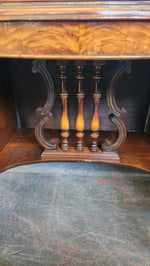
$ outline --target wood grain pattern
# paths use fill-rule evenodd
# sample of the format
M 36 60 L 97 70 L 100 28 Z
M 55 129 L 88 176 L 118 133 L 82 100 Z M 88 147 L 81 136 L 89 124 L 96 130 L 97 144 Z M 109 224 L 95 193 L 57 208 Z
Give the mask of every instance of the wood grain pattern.
M 23 58 L 30 58 L 55 59 L 53 58 L 62 59 L 125 59 L 150 58 L 150 22 L 75 22 L 23 22 L 14 23 L 2 22 L 0 24 L 0 57 Z
M 11 1 L 0 1 L 0 57 L 17 58 L 68 59 L 109 59 L 145 59 L 150 58 L 150 1 L 133 1 L 99 2 L 101 1 L 77 2 L 65 1 L 60 3 L 60 1 L 47 2 L 43 1 Z M 22 164 L 30 162 L 41 161 L 40 157 L 41 149 L 34 141 L 32 134 L 30 135 L 29 131 L 20 131 L 5 147 L 0 156 L 0 168 L 5 169 L 18 164 Z M 142 168 L 150 171 L 149 164 L 150 160 L 149 147 L 149 139 L 139 135 L 136 142 L 134 137 L 125 147 L 127 148 L 120 149 L 121 153 L 121 164 Z M 61 159 L 57 157 L 50 159 L 59 161 Z M 73 156 L 70 160 L 79 160 Z M 86 162 L 86 157 L 79 159 Z M 95 160 L 93 155 L 90 161 Z
M 78 46 L 78 27 L 76 23 L 61 23 L 57 22 L 47 23 L 38 22 L 28 23 L 9 23 L 0 23 L 0 34 L 1 38 L 0 45 L 0 52 L 1 56 L 13 57 L 20 58 L 24 57 L 25 58 L 30 58 L 43 57 L 44 54 L 46 58 L 54 57 L 58 57 L 58 55 L 63 55 L 67 53 L 72 55 L 77 54 L 79 49 Z
M 140 58 L 149 56 L 150 52 L 150 23 L 134 22 L 112 22 L 114 23 L 106 22 L 92 22 L 85 23 L 80 23 L 80 53 L 89 56 L 93 55 L 97 56 L 100 55 L 112 58 L 115 56 L 116 58 L 121 57 L 125 57 L 127 58 L 131 56 L 142 57 Z
M 150 19 L 150 1 L 97 1 L 66 1 L 57 0 L 55 1 L 16 1 L 1 1 L 0 16 L 0 21 L 10 21 L 23 20 L 21 21 L 49 20 L 95 20 L 146 20 Z

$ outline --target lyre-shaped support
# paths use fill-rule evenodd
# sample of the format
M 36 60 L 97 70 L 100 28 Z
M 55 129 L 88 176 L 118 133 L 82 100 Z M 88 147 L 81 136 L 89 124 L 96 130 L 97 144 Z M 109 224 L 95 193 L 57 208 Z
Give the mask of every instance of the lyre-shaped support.
M 75 62 L 77 75 L 76 74 L 77 84 L 77 96 L 78 104 L 77 109 L 76 126 L 76 135 L 78 139 L 77 138 L 77 142 L 76 149 L 80 152 L 84 151 L 83 150 L 83 146 L 84 128 L 84 122 L 83 105 L 83 100 L 85 96 L 84 92 L 83 91 L 83 82 L 84 78 L 83 73 L 84 65 L 86 65 L 86 62 L 84 61 L 77 61 Z
M 109 85 L 108 84 L 107 95 L 107 103 L 111 113 L 109 116 L 109 119 L 117 126 L 118 132 L 118 136 L 115 142 L 113 143 L 112 143 L 108 140 L 102 145 L 102 149 L 105 151 L 115 151 L 125 142 L 127 133 L 126 130 L 126 128 L 122 120 L 125 115 L 126 115 L 127 111 L 123 108 L 119 109 L 121 108 L 117 107 L 115 97 L 115 88 L 116 82 L 119 78 L 124 72 L 125 70 L 128 74 L 131 70 L 130 66 L 130 62 L 128 61 L 123 61 L 125 62 L 121 62 L 121 64 L 113 76 L 113 77 Z
M 68 61 L 59 60 L 57 63 L 57 64 L 59 68 L 60 75 L 59 75 L 61 86 L 61 91 L 60 95 L 62 104 L 61 124 L 61 129 L 62 143 L 61 147 L 63 151 L 68 151 L 69 147 L 68 143 L 69 131 L 69 125 L 68 110 L 67 101 L 68 95 L 66 83 L 67 77 L 66 71 L 68 63 Z
M 46 67 L 46 61 L 44 60 L 34 60 L 33 63 L 32 72 L 35 73 L 40 73 L 45 83 L 47 90 L 47 99 L 45 104 L 44 107 L 40 107 L 36 110 L 38 118 L 37 117 L 37 121 L 35 129 L 35 136 L 37 140 L 42 147 L 46 149 L 53 150 L 57 149 L 58 145 L 58 139 L 49 139 L 45 136 L 44 131 L 44 127 L 46 123 L 52 119 L 52 115 L 51 111 L 54 103 L 54 86 L 52 78 Z
M 103 64 L 104 66 L 105 62 L 106 61 L 93 61 L 94 71 L 94 77 L 93 75 L 94 85 L 93 102 L 93 113 L 91 121 L 91 136 L 92 140 L 91 145 L 91 150 L 92 152 L 96 152 L 98 149 L 97 138 L 98 140 L 100 127 L 99 112 L 99 108 L 101 95 L 100 90 L 100 80 L 102 79 L 101 70 Z

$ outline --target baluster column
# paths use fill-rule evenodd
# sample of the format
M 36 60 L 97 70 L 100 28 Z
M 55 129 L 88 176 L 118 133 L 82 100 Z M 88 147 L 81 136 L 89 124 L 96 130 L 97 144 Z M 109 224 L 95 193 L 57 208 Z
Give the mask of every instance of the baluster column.
M 102 80 L 101 69 L 103 64 L 104 66 L 104 61 L 93 61 L 94 71 L 94 77 L 93 75 L 94 85 L 93 102 L 93 113 L 91 121 L 91 136 L 92 140 L 91 145 L 91 150 L 92 152 L 96 152 L 98 149 L 97 138 L 98 140 L 100 127 L 99 114 L 99 108 L 101 95 L 100 90 L 100 83 L 99 85 L 101 78 Z
M 77 95 L 77 99 L 78 103 L 77 108 L 76 128 L 76 135 L 78 139 L 77 138 L 77 143 L 76 147 L 78 151 L 82 152 L 84 148 L 83 147 L 84 128 L 84 122 L 83 105 L 83 100 L 85 96 L 84 92 L 83 91 L 83 82 L 84 78 L 83 73 L 84 65 L 85 67 L 86 63 L 85 61 L 77 61 L 75 62 L 77 74 L 76 76 L 77 82 L 77 91 L 78 89 Z
M 63 151 L 68 151 L 69 147 L 68 143 L 69 131 L 69 122 L 68 113 L 67 100 L 68 96 L 66 84 L 67 76 L 66 72 L 68 63 L 68 61 L 63 61 L 61 60 L 57 62 L 59 68 L 60 74 L 59 76 L 61 84 L 61 91 L 60 95 L 62 104 L 61 124 L 61 130 L 62 142 L 61 147 Z

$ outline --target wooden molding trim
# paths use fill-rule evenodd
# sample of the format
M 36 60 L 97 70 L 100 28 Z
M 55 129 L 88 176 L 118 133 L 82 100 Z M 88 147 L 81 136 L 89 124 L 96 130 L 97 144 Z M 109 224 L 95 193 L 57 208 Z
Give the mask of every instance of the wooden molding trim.
M 13 0 L 4 1 L 0 0 L 0 21 L 34 21 L 41 20 L 45 21 L 62 20 L 70 21 L 77 20 L 150 20 L 150 1 L 87 1 L 81 1 L 83 2 L 75 1 L 62 1 L 60 0 L 48 2 L 44 1 L 33 1 L 27 0 L 21 1 L 17 0 L 13 1 Z

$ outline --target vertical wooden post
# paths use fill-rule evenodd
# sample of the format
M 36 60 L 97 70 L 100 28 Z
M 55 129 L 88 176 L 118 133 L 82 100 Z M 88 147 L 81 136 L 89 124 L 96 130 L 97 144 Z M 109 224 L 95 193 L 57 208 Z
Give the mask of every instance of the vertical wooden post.
M 68 151 L 69 146 L 68 146 L 69 128 L 69 121 L 68 114 L 67 101 L 68 95 L 66 86 L 66 82 L 67 78 L 66 71 L 68 63 L 68 61 L 65 61 L 61 60 L 57 62 L 57 63 L 59 67 L 60 74 L 59 76 L 61 83 L 61 91 L 60 95 L 62 103 L 62 107 L 61 122 L 61 130 L 62 142 L 61 147 L 63 151 Z
M 83 145 L 84 127 L 84 123 L 83 106 L 83 100 L 85 96 L 84 92 L 83 91 L 83 82 L 84 78 L 83 73 L 84 65 L 86 65 L 86 62 L 84 61 L 77 61 L 75 62 L 77 74 L 76 76 L 77 82 L 77 91 L 78 89 L 77 96 L 78 103 L 77 110 L 76 127 L 76 131 L 77 131 L 76 135 L 78 139 L 77 141 L 77 145 L 76 147 L 78 151 L 82 152 L 83 150 Z
M 92 140 L 91 145 L 91 150 L 92 152 L 96 152 L 98 149 L 97 138 L 98 140 L 100 127 L 99 114 L 99 108 L 101 95 L 100 90 L 100 85 L 99 83 L 102 78 L 101 74 L 101 70 L 102 66 L 104 63 L 104 61 L 93 61 L 94 71 L 94 77 L 93 75 L 94 85 L 93 102 L 93 113 L 91 121 L 91 136 Z

